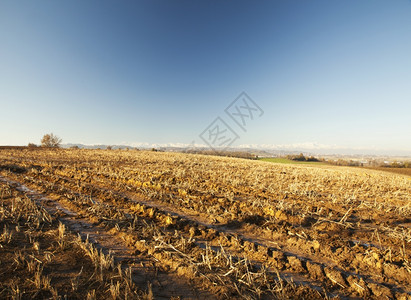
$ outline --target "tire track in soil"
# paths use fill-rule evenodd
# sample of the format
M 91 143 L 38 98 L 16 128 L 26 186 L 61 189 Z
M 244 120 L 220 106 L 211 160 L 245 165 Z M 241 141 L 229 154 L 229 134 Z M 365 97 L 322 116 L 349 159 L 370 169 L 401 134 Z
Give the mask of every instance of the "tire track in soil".
M 300 278 L 308 273 L 308 280 L 315 279 L 330 280 L 334 288 L 327 287 L 334 292 L 339 294 L 338 287 L 344 288 L 349 287 L 362 293 L 384 296 L 393 297 L 393 293 L 399 295 L 410 294 L 410 290 L 405 286 L 400 285 L 393 283 L 382 282 L 370 277 L 374 275 L 372 269 L 368 271 L 369 266 L 363 268 L 359 274 L 341 269 L 336 262 L 328 258 L 325 253 L 322 257 L 310 255 L 290 246 L 284 242 L 280 244 L 281 249 L 267 245 L 267 240 L 263 240 L 250 231 L 240 230 L 230 228 L 224 225 L 215 225 L 209 223 L 195 215 L 186 214 L 170 204 L 166 204 L 153 200 L 149 201 L 135 198 L 131 193 L 115 191 L 93 184 L 88 183 L 83 186 L 89 188 L 91 195 L 94 189 L 119 196 L 122 200 L 144 205 L 148 208 L 152 208 L 156 209 L 158 214 L 171 215 L 183 221 L 188 221 L 190 225 L 195 226 L 205 227 L 206 231 L 213 230 L 219 235 L 223 234 L 229 238 L 232 236 L 239 237 L 240 246 L 246 248 L 247 252 L 258 252 L 258 249 L 263 248 L 265 253 L 281 253 L 282 258 L 285 259 L 286 268 L 303 274 L 294 275 Z M 56 175 L 66 182 L 72 182 L 71 178 L 64 177 Z
M 101 244 L 106 237 L 109 241 L 112 237 L 109 233 L 105 233 L 103 228 L 94 226 L 84 218 L 78 218 L 76 213 L 62 206 L 62 204 L 48 198 L 41 193 L 36 192 L 30 188 L 29 188 L 18 182 L 7 179 L 6 180 L 17 186 L 22 190 L 31 194 L 31 197 L 40 198 L 47 203 L 47 209 L 50 209 L 50 202 L 54 207 L 53 212 L 55 213 L 59 210 L 70 216 L 67 220 L 67 217 L 60 218 L 62 221 L 68 221 L 68 226 L 73 223 L 76 228 L 75 232 L 79 232 L 80 228 L 83 232 L 83 236 L 86 237 L 86 233 L 93 234 L 89 238 L 90 242 L 93 239 L 97 241 Z M 323 299 L 325 290 L 323 286 L 317 282 L 314 282 L 308 278 L 306 278 L 302 275 L 289 271 L 291 272 L 284 272 L 279 275 L 284 284 L 290 282 L 294 285 L 307 288 L 313 290 L 307 295 L 307 299 Z M 335 290 L 330 293 L 325 292 L 329 297 L 340 296 L 340 299 L 345 299 L 344 295 Z M 202 249 L 206 248 L 209 240 L 205 239 L 197 242 Z M 259 262 L 249 259 L 248 261 L 255 264 L 259 269 L 263 262 L 259 261 Z M 208 299 L 210 298 L 210 294 L 205 297 L 202 295 L 197 295 L 193 298 L 200 299 L 204 298 Z M 234 260 L 241 260 L 241 256 L 237 254 L 238 256 L 234 255 L 232 256 Z M 216 247 L 209 247 L 218 252 L 220 252 L 220 249 Z M 103 244 L 104 248 L 102 249 L 110 249 L 110 245 L 107 246 Z M 262 299 L 272 299 L 272 297 L 263 296 Z M 91 228 L 91 231 L 84 232 L 86 228 Z M 122 244 L 117 238 L 116 242 L 120 245 Z M 124 257 L 123 251 L 124 245 L 120 251 Z M 195 225 L 194 221 L 190 221 L 191 225 Z M 93 202 L 98 202 L 98 199 L 93 199 Z M 130 258 L 126 253 L 126 260 Z M 79 221 L 83 223 L 83 224 L 78 225 Z M 117 254 L 113 252 L 114 258 Z M 212 299 L 216 295 L 211 295 Z M 223 298 L 232 298 L 226 296 Z M 53 186 L 57 187 L 57 183 Z M 185 297 L 186 293 L 182 293 Z M 154 290 L 154 284 L 153 286 L 153 292 Z M 290 296 L 286 296 L 288 299 Z M 302 291 L 304 294 L 304 289 Z
M 248 247 L 255 248 L 256 251 L 259 247 L 266 247 L 270 252 L 270 247 L 256 237 L 243 236 L 239 231 L 224 227 L 206 223 L 196 219 L 196 216 L 188 216 L 175 209 L 174 207 L 169 207 L 162 204 L 155 203 L 142 200 L 137 200 L 125 195 L 124 193 L 114 192 L 126 200 L 144 205 L 149 208 L 155 208 L 159 213 L 168 214 L 180 219 L 195 223 L 190 225 L 199 225 L 208 229 L 214 230 L 218 233 L 228 235 L 228 236 L 233 235 L 240 236 L 242 240 L 242 244 L 247 243 Z M 301 256 L 295 253 L 282 251 L 291 266 L 295 264 L 297 269 L 302 266 L 305 270 L 303 271 L 306 273 L 308 267 L 308 272 L 315 274 L 321 273 L 335 284 L 345 288 L 347 278 L 349 282 L 348 284 L 359 290 L 364 290 L 368 288 L 362 281 L 362 276 L 358 277 L 353 282 L 353 279 L 347 277 L 355 275 L 348 272 L 343 272 L 337 269 L 331 268 L 325 264 L 314 263 L 309 259 Z M 373 291 L 374 295 L 391 295 L 385 286 L 382 286 L 368 279 L 368 287 Z M 113 193 L 113 190 L 109 190 L 95 185 L 91 185 L 92 188 L 101 190 L 101 191 Z M 399 288 L 394 286 L 397 292 L 404 292 Z M 305 284 L 310 284 L 309 281 L 305 280 Z M 65 181 L 71 181 L 68 177 Z M 321 270 L 317 269 L 320 265 Z M 296 273 L 293 277 L 297 278 Z M 300 281 L 303 282 L 304 278 Z
M 124 200 L 143 205 L 148 209 L 152 208 L 156 209 L 156 213 L 173 216 L 192 226 L 200 227 L 204 227 L 206 232 L 215 231 L 217 236 L 221 235 L 227 238 L 236 237 L 240 246 L 246 248 L 246 252 L 268 253 L 271 258 L 273 252 L 281 253 L 288 263 L 290 270 L 299 271 L 299 274 L 291 272 L 283 272 L 284 278 L 292 278 L 300 284 L 308 285 L 314 289 L 319 290 L 318 282 L 313 282 L 312 279 L 321 279 L 325 281 L 329 280 L 333 284 L 345 289 L 349 286 L 362 293 L 367 293 L 368 296 L 373 295 L 378 297 L 394 297 L 393 292 L 403 297 L 411 298 L 410 290 L 394 284 L 382 284 L 370 278 L 367 272 L 359 274 L 352 272 L 342 270 L 337 263 L 326 257 L 316 257 L 312 255 L 309 256 L 301 251 L 291 248 L 285 243 L 281 243 L 281 251 L 279 247 L 280 243 L 277 242 L 276 249 L 266 243 L 274 243 L 261 238 L 251 231 L 233 229 L 226 225 L 216 225 L 208 223 L 192 214 L 186 214 L 177 209 L 173 206 L 152 201 L 137 199 L 128 193 L 119 193 L 117 194 L 125 199 Z M 344 298 L 344 292 L 329 286 L 327 288 L 332 291 L 329 296 L 337 296 Z M 106 192 L 113 192 L 110 190 L 92 185 L 93 188 L 102 190 Z M 252 262 L 261 263 L 258 258 Z
M 147 288 L 148 283 L 151 283 L 152 289 L 156 299 L 169 299 L 173 297 L 185 299 L 208 299 L 215 298 L 215 295 L 206 291 L 203 291 L 184 278 L 176 274 L 172 274 L 162 271 L 157 261 L 150 257 L 141 254 L 135 255 L 135 250 L 124 245 L 124 242 L 106 231 L 102 227 L 94 225 L 84 218 L 79 217 L 77 213 L 70 210 L 59 203 L 48 198 L 42 193 L 37 192 L 16 181 L 0 176 L 0 181 L 7 183 L 16 190 L 22 192 L 32 200 L 45 209 L 67 227 L 71 232 L 79 234 L 83 241 L 87 239 L 98 249 L 105 254 L 111 253 L 114 258 L 116 263 L 120 263 L 124 270 L 131 266 L 133 281 L 143 290 Z

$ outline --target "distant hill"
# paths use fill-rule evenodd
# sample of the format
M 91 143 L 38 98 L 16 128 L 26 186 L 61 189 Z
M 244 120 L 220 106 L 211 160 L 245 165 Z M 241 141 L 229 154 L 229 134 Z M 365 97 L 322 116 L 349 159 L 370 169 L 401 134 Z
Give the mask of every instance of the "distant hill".
M 111 149 L 135 149 L 148 150 L 155 149 L 160 151 L 177 152 L 195 152 L 214 151 L 219 152 L 223 151 L 232 152 L 240 152 L 247 153 L 261 157 L 277 157 L 290 155 L 294 155 L 302 153 L 307 156 L 324 156 L 357 158 L 362 157 L 392 157 L 411 158 L 411 152 L 407 151 L 394 151 L 370 149 L 331 147 L 323 146 L 325 145 L 307 144 L 283 145 L 240 145 L 235 147 L 223 148 L 216 148 L 215 150 L 200 144 L 189 144 L 175 143 L 161 144 L 139 143 L 134 143 L 130 145 L 110 145 L 102 144 L 90 145 L 69 143 L 67 144 L 62 144 L 61 147 L 66 148 L 76 147 L 84 149 L 107 149 L 107 147 L 111 147 Z

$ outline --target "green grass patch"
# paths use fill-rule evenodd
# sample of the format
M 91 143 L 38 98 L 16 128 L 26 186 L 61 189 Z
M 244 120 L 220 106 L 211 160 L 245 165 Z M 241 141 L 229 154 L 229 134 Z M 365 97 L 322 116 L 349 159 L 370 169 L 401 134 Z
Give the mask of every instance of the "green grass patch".
M 259 160 L 264 161 L 276 163 L 291 164 L 301 164 L 318 165 L 325 165 L 325 163 L 323 162 L 302 161 L 296 161 L 285 158 L 259 158 Z

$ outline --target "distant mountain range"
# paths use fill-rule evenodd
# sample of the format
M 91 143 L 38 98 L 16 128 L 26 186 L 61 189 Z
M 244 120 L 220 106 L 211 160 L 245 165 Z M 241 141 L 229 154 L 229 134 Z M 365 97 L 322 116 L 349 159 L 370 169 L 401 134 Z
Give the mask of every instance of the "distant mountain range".
M 258 144 L 245 144 L 233 147 L 225 148 L 218 148 L 212 149 L 203 144 L 166 143 L 162 144 L 152 143 L 136 143 L 117 145 L 95 144 L 97 145 L 77 144 L 69 143 L 61 145 L 64 148 L 77 147 L 85 149 L 107 149 L 107 147 L 111 147 L 113 149 L 154 149 L 166 151 L 184 152 L 191 151 L 203 151 L 207 150 L 226 151 L 239 151 L 251 153 L 260 156 L 279 156 L 291 154 L 302 153 L 306 155 L 322 156 L 327 155 L 337 155 L 345 156 L 349 155 L 358 156 L 392 156 L 411 157 L 411 151 L 403 150 L 395 150 L 364 148 L 346 148 L 333 145 L 327 145 L 315 143 L 284 144 L 280 145 Z

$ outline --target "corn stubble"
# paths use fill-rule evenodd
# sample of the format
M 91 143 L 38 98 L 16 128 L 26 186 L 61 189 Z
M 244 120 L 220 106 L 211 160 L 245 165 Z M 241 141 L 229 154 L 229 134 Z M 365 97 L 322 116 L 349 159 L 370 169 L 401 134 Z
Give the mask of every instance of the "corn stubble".
M 27 296 L 37 298 L 81 297 L 89 299 L 180 298 L 309 299 L 318 299 L 338 297 L 410 299 L 411 273 L 410 254 L 411 232 L 411 177 L 376 171 L 342 167 L 285 165 L 241 159 L 186 154 L 137 151 L 70 150 L 0 150 L 0 200 L 0 251 L 11 254 L 0 262 L 27 275 L 8 279 L 1 286 L 1 295 L 18 299 Z M 82 263 L 66 266 L 68 257 L 74 253 Z M 59 278 L 64 267 L 70 269 L 63 283 Z M 92 241 L 85 236 L 84 227 L 94 234 Z M 122 247 L 132 254 L 124 260 L 125 251 Z M 187 285 L 186 290 L 173 287 Z M 107 237 L 119 242 L 108 243 Z

